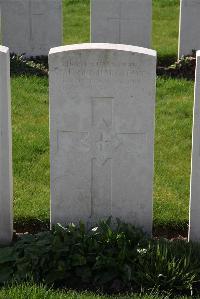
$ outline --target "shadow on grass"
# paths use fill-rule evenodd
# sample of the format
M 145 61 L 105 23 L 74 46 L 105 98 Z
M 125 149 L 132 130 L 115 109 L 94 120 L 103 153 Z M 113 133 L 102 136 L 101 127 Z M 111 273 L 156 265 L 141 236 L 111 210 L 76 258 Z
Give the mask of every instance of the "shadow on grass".
M 183 239 L 187 238 L 188 234 L 188 222 L 184 222 L 179 223 L 171 221 L 170 221 L 163 224 L 159 224 L 155 223 L 153 226 L 153 236 L 157 238 L 161 238 L 160 237 L 168 239 Z
M 26 58 L 22 56 L 14 55 L 16 54 L 11 54 L 10 59 L 11 73 L 11 77 L 26 75 L 27 76 L 48 76 L 48 57 L 46 56 L 32 58 Z
M 20 218 L 15 220 L 14 223 L 14 231 L 17 233 L 22 233 L 22 234 L 26 233 L 35 234 L 39 232 L 44 231 L 50 230 L 50 223 L 49 219 L 41 219 L 43 220 L 36 218 L 30 218 L 26 217 L 28 218 Z
M 174 63 L 169 66 L 165 67 L 166 66 L 157 66 L 157 75 L 166 77 L 167 78 L 173 78 L 180 79 L 193 80 L 195 79 L 196 59 L 196 55 L 194 54 L 192 55 L 190 55 L 182 57 Z
M 157 238 L 178 239 L 183 239 L 187 238 L 188 232 L 188 223 L 186 222 L 179 223 L 171 222 L 167 222 L 163 224 L 156 224 L 156 222 L 153 226 L 153 237 Z M 50 221 L 49 219 L 45 219 L 29 218 L 19 218 L 14 221 L 14 229 L 15 233 L 20 234 L 28 233 L 33 234 L 35 234 L 42 231 L 46 231 L 50 230 Z
M 12 53 L 10 57 L 11 61 L 11 75 L 14 76 L 24 75 L 28 75 L 33 76 L 31 75 L 42 76 L 47 76 L 48 74 L 48 56 L 34 57 L 27 58 L 22 55 L 21 56 L 13 54 Z M 157 63 L 158 67 L 167 67 L 171 65 L 176 62 L 176 56 L 174 55 L 164 55 L 166 56 L 161 55 L 163 56 L 158 56 L 158 61 Z
M 168 67 L 173 64 L 177 61 L 177 56 L 173 54 L 165 55 L 159 55 L 158 53 L 157 62 L 157 66 L 160 67 Z
M 162 76 L 168 78 L 173 78 L 190 80 L 194 80 L 195 74 L 196 61 L 195 56 L 187 56 L 176 62 L 176 55 L 166 55 L 158 57 L 157 70 L 157 75 Z M 11 56 L 11 77 L 20 76 L 48 76 L 48 58 L 47 56 L 31 58 L 26 58 L 22 56 L 18 56 L 13 54 Z

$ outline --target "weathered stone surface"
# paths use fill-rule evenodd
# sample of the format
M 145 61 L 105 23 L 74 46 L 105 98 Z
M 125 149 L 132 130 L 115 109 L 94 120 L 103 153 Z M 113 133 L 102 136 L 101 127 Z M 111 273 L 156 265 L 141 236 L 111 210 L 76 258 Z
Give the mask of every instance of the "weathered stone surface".
M 12 148 L 11 139 L 11 119 L 10 82 L 10 64 L 9 49 L 5 47 L 0 46 L 0 134 L 0 197 L 0 244 L 4 244 L 8 243 L 12 240 L 13 228 L 12 205 L 12 161 L 11 146 Z
M 91 0 L 91 42 L 98 43 L 118 43 L 150 48 L 151 46 L 152 8 L 152 0 Z
M 27 56 L 37 56 L 48 55 L 50 48 L 62 45 L 62 0 L 0 0 L 2 27 L 2 43 L 9 48 L 11 53 L 24 54 Z
M 179 42 L 179 58 L 184 55 L 192 54 L 192 50 L 199 50 L 200 48 L 200 32 L 199 28 L 200 24 L 200 0 L 181 0 L 180 3 L 180 9 Z
M 156 66 L 156 51 L 130 46 L 110 44 L 79 44 L 51 49 L 49 57 L 50 77 L 50 108 L 51 164 L 51 224 L 83 221 L 91 223 L 111 215 L 144 228 L 146 232 L 151 233 L 152 225 L 152 193 L 153 171 L 154 125 L 155 86 Z
M 189 239 L 193 241 L 200 241 L 200 216 L 199 218 L 200 212 L 200 51 L 198 51 L 197 54 L 196 80 L 195 83 L 195 97 L 193 117 L 193 127 L 192 154 L 191 173 L 191 177 L 190 198 L 190 214 L 189 235 Z

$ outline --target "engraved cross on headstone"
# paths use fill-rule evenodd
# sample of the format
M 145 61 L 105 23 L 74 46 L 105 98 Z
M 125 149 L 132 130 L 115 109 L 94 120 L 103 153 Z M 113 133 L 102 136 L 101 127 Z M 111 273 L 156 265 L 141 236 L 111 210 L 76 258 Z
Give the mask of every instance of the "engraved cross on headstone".
M 122 3 L 119 3 L 119 7 L 118 11 L 119 13 L 117 17 L 108 17 L 108 20 L 113 21 L 117 21 L 118 29 L 118 42 L 121 43 L 122 41 L 121 39 L 122 35 L 121 37 L 122 33 L 122 22 L 127 21 L 133 21 L 133 19 L 131 18 L 127 18 L 122 16 Z
M 90 156 L 91 164 L 91 217 L 99 215 L 102 216 L 102 211 L 107 210 L 107 216 L 111 216 L 112 206 L 111 174 L 113 154 L 121 147 L 128 153 L 131 154 L 134 150 L 133 138 L 138 135 L 144 135 L 144 132 L 116 132 L 113 122 L 113 107 L 114 97 L 91 97 L 91 125 L 89 130 L 84 131 L 60 130 L 59 134 L 62 134 L 62 138 L 66 139 L 63 143 L 67 152 L 73 151 L 84 154 L 86 153 Z M 99 185 L 103 186 L 102 190 L 103 190 L 101 195 L 99 191 Z M 59 141 L 58 143 L 58 150 L 59 148 Z M 102 200 L 104 201 L 102 207 Z
M 33 26 L 35 17 L 39 16 L 45 18 L 45 10 L 37 11 L 37 8 L 35 4 L 32 0 L 29 0 L 28 5 L 29 21 L 29 45 L 30 43 L 32 50 L 35 46 L 34 33 Z M 35 9 L 36 7 L 36 11 L 34 11 Z

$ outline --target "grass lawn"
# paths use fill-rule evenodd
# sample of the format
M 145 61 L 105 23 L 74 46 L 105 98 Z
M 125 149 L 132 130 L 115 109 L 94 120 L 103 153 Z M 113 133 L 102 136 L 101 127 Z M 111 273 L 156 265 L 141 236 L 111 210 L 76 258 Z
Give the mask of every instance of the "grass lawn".
M 79 293 L 71 291 L 67 292 L 63 291 L 54 291 L 43 286 L 38 286 L 29 284 L 25 284 L 23 285 L 17 285 L 10 288 L 4 288 L 0 290 L 0 299 L 35 299 L 110 299 L 131 299 L 129 298 L 136 299 L 166 299 L 171 298 L 166 295 L 161 296 L 157 295 L 138 295 L 134 294 L 121 296 L 111 296 L 99 295 L 85 292 L 83 293 Z M 188 299 L 193 297 L 177 297 L 177 299 Z
M 155 148 L 155 173 L 154 196 L 154 223 L 158 226 L 176 225 L 180 226 L 188 224 L 190 159 L 193 95 L 193 81 L 165 79 L 158 77 L 157 83 L 156 127 Z M 19 223 L 24 219 L 35 221 L 49 221 L 49 165 L 48 90 L 48 79 L 32 76 L 16 76 L 12 77 L 12 110 L 13 132 L 14 184 L 14 209 L 15 221 Z M 177 52 L 179 0 L 153 0 L 153 45 L 158 51 L 160 62 L 165 63 L 175 59 Z M 72 43 L 87 42 L 89 38 L 89 0 L 64 0 L 64 43 Z

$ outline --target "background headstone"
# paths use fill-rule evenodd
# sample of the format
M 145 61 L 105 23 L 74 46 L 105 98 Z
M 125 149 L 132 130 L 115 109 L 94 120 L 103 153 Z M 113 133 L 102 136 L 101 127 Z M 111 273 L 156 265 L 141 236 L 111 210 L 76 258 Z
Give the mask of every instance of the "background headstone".
M 12 240 L 13 228 L 12 202 L 12 156 L 11 149 L 12 145 L 11 138 L 11 116 L 10 83 L 10 64 L 9 49 L 5 47 L 0 46 L 0 133 L 1 131 L 0 138 L 0 244 L 4 244 L 8 243 Z
M 122 220 L 136 225 L 143 228 L 146 232 L 151 233 L 152 225 L 152 193 L 153 171 L 154 127 L 155 84 L 156 70 L 156 51 L 130 46 L 110 44 L 79 44 L 51 49 L 49 57 L 50 77 L 50 117 L 51 161 L 51 224 L 84 221 L 89 224 L 110 216 L 118 217 Z
M 199 50 L 200 48 L 200 29 L 199 31 L 200 23 L 200 0 L 181 0 L 180 3 L 180 15 L 179 36 L 179 48 L 178 52 L 179 58 L 184 55 L 192 54 L 192 50 Z
M 149 48 L 151 47 L 152 7 L 152 0 L 91 0 L 91 42 L 98 43 L 110 43 L 125 44 Z
M 200 241 L 200 51 L 198 51 L 197 54 L 196 81 L 195 79 L 195 97 L 193 117 L 193 134 L 192 155 L 191 176 L 190 200 L 190 216 L 189 235 L 189 239 L 193 241 Z
M 48 55 L 50 48 L 62 45 L 62 0 L 0 0 L 1 12 L 1 19 L 2 41 L 3 45 L 9 47 L 11 53 L 20 54 L 24 54 L 27 56 L 37 56 Z

